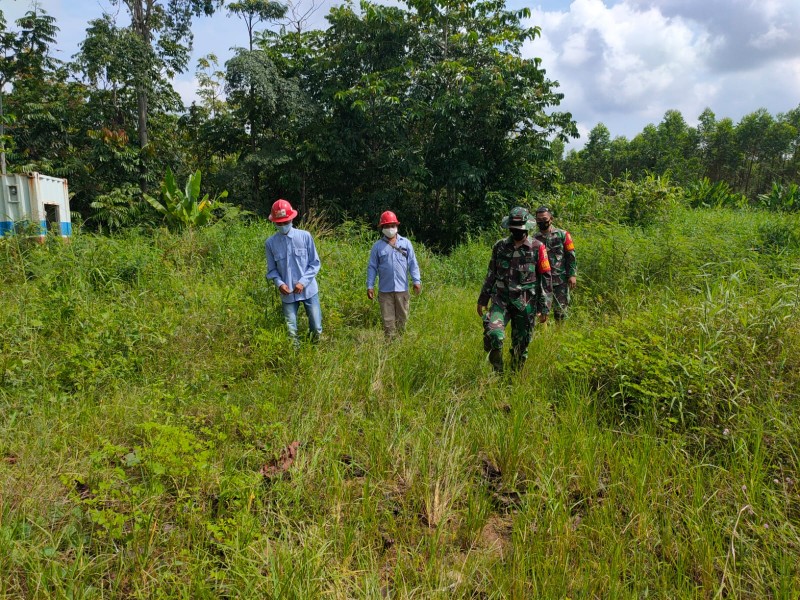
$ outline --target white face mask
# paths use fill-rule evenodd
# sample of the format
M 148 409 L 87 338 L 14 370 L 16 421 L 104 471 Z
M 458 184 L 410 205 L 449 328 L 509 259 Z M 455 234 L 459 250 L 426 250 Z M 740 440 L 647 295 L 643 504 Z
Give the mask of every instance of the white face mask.
M 279 232 L 285 235 L 288 234 L 292 227 L 292 223 L 290 221 L 290 223 L 279 225 L 277 227 Z
M 382 229 L 382 231 L 383 235 L 390 239 L 394 238 L 397 233 L 397 229 L 398 230 L 396 226 L 392 227 L 387 227 Z

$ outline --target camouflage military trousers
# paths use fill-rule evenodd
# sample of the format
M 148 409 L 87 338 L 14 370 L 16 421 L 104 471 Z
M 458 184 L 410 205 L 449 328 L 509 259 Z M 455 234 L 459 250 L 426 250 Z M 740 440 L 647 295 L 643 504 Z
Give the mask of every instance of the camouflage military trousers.
M 569 286 L 566 282 L 553 285 L 553 302 L 552 307 L 555 319 L 559 321 L 564 320 L 568 317 L 568 308 L 570 300 Z
M 521 363 L 527 358 L 527 349 L 531 341 L 536 312 L 532 302 L 521 310 L 513 306 L 506 307 L 493 303 L 484 317 L 484 348 L 487 353 L 493 350 L 502 350 L 504 342 L 506 325 L 511 322 L 511 337 L 512 345 L 511 352 L 512 360 Z

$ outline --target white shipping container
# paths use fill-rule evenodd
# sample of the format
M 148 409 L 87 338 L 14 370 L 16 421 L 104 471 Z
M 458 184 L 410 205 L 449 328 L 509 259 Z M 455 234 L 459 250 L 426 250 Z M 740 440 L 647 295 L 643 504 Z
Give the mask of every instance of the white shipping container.
M 72 234 L 67 180 L 35 173 L 0 175 L 0 236 L 14 231 L 15 225 L 26 222 L 33 225 L 42 238 L 48 231 L 66 238 Z

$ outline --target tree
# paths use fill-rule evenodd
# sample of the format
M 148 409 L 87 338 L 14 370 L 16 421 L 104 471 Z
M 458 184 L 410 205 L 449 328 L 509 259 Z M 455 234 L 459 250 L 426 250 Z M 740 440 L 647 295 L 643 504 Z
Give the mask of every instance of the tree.
M 795 133 L 792 137 L 786 150 L 783 173 L 783 179 L 787 181 L 792 181 L 800 183 L 800 104 L 798 107 L 789 111 L 785 114 L 779 115 L 779 120 L 787 124 Z
M 223 110 L 226 105 L 223 97 L 225 72 L 218 69 L 218 57 L 214 54 L 210 54 L 200 58 L 197 63 L 196 78 L 198 82 L 198 87 L 197 94 L 201 101 L 201 105 L 205 109 L 207 116 L 213 117 Z
M 6 133 L 6 125 L 11 123 L 13 119 L 10 115 L 6 115 L 4 111 L 3 101 L 4 89 L 6 84 L 11 78 L 13 72 L 11 68 L 10 53 L 13 51 L 15 39 L 13 34 L 7 30 L 7 24 L 4 14 L 0 9 L 0 53 L 4 59 L 0 63 L 0 174 L 6 174 L 6 151 L 12 146 L 12 139 Z
M 611 158 L 610 154 L 611 146 L 611 137 L 610 132 L 606 126 L 602 123 L 598 123 L 590 132 L 585 146 L 581 152 L 581 157 L 586 172 L 583 181 L 587 183 L 594 183 L 611 179 L 610 166 L 611 168 Z
M 250 185 L 244 194 L 252 208 L 263 202 L 262 193 L 265 175 L 274 172 L 275 168 L 288 160 L 285 137 L 293 128 L 293 120 L 302 118 L 304 109 L 301 92 L 294 81 L 283 78 L 275 65 L 264 52 L 242 50 L 226 63 L 226 89 L 232 120 L 227 123 L 232 127 L 228 137 L 239 151 L 238 156 L 239 166 L 249 174 Z
M 228 12 L 236 15 L 244 21 L 248 32 L 249 45 L 248 50 L 253 51 L 254 31 L 255 26 L 262 22 L 276 21 L 284 17 L 287 11 L 287 7 L 279 2 L 271 0 L 239 0 L 228 5 Z
M 785 178 L 785 168 L 788 158 L 792 152 L 792 146 L 798 134 L 797 129 L 785 115 L 778 114 L 769 128 L 763 141 L 764 149 L 764 156 L 760 159 L 759 178 L 756 188 L 757 193 L 765 191 L 775 182 L 783 182 Z
M 503 0 L 474 2 L 410 0 L 411 21 L 420 33 L 410 55 L 416 65 L 410 87 L 412 102 L 405 115 L 422 141 L 425 172 L 430 174 L 422 179 L 431 197 L 434 220 L 451 223 L 465 230 L 482 227 L 530 192 L 536 167 L 552 159 L 549 140 L 555 137 L 564 141 L 578 135 L 570 114 L 553 111 L 564 96 L 556 91 L 558 84 L 547 79 L 539 59 L 522 59 L 521 48 L 541 35 L 538 27 L 524 27 L 521 20 L 530 17 L 529 10 L 508 11 Z M 442 236 L 441 227 L 437 226 L 431 233 Z
M 99 196 L 110 194 L 113 190 L 127 188 L 128 184 L 151 185 L 160 177 L 164 162 L 177 166 L 175 145 L 180 141 L 175 135 L 177 113 L 183 109 L 183 103 L 169 81 L 165 62 L 151 59 L 141 49 L 141 39 L 131 27 L 119 27 L 114 18 L 108 14 L 89 22 L 84 40 L 72 66 L 74 73 L 86 87 L 86 103 L 79 129 L 78 149 L 74 152 L 71 178 L 81 185 L 76 192 L 78 200 L 88 206 Z M 139 129 L 137 82 L 144 72 L 148 74 L 148 104 L 151 115 L 148 124 L 148 145 L 143 148 L 136 144 Z
M 741 160 L 741 156 L 736 139 L 736 132 L 734 122 L 729 118 L 724 118 L 713 123 L 713 128 L 709 125 L 703 124 L 702 136 L 704 147 L 704 162 L 706 176 L 713 181 L 726 181 L 732 188 L 736 183 L 736 177 Z
M 152 81 L 153 68 L 163 69 L 167 76 L 183 72 L 187 66 L 192 39 L 191 22 L 193 17 L 204 15 L 209 16 L 221 5 L 223 0 L 111 0 L 115 4 L 124 3 L 131 17 L 131 28 L 139 42 L 138 54 L 132 55 L 139 59 L 135 65 L 135 85 L 137 100 L 138 141 L 140 150 L 145 149 L 149 141 L 148 132 L 148 107 L 153 92 Z M 146 186 L 146 172 L 142 164 L 140 184 L 143 190 Z
M 736 127 L 736 141 L 739 149 L 744 159 L 744 164 L 739 176 L 739 187 L 745 195 L 753 196 L 760 190 L 751 188 L 758 166 L 767 154 L 767 144 L 768 134 L 774 123 L 774 118 L 763 108 L 744 116 Z
M 550 139 L 578 136 L 570 114 L 553 111 L 563 97 L 556 92 L 557 83 L 547 79 L 539 59 L 523 59 L 520 49 L 539 35 L 539 30 L 521 25 L 528 11 L 507 11 L 502 0 L 462 2 L 409 0 L 406 8 L 362 2 L 358 13 L 350 3 L 332 9 L 328 16 L 330 26 L 319 38 L 305 37 L 306 46 L 281 52 L 290 69 L 300 63 L 299 80 L 309 97 L 317 102 L 326 127 L 317 127 L 312 151 L 328 160 L 327 177 L 317 182 L 317 194 L 328 198 L 329 206 L 373 219 L 380 209 L 390 204 L 407 214 L 405 221 L 421 236 L 446 247 L 456 241 L 463 231 L 485 227 L 538 184 L 557 176 L 557 170 L 539 168 L 552 159 Z
M 667 110 L 657 128 L 659 152 L 655 171 L 659 174 L 671 174 L 672 181 L 678 184 L 686 184 L 698 179 L 702 171 L 698 154 L 698 141 L 697 132 L 688 126 L 681 113 L 676 110 Z
M 8 158 L 18 166 L 32 169 L 42 166 L 44 170 L 58 174 L 63 165 L 57 159 L 63 157 L 67 147 L 75 100 L 75 87 L 67 83 L 67 72 L 63 64 L 50 55 L 50 50 L 58 30 L 54 18 L 43 11 L 38 9 L 29 11 L 16 21 L 17 31 L 8 31 L 5 20 L 0 17 L 0 51 L 4 57 L 0 64 L 0 102 L 6 115 L 0 118 L 0 128 L 5 128 L 7 121 L 14 121 L 8 134 L 1 132 L 5 148 L 12 144 L 16 149 Z M 5 89 L 8 84 L 12 85 L 10 93 L 6 95 Z

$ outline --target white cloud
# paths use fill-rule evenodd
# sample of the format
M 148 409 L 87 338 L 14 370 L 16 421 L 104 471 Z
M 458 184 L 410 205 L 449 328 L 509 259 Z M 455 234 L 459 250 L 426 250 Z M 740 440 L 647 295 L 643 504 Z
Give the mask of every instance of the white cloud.
M 791 38 L 791 34 L 783 28 L 772 25 L 769 30 L 757 36 L 751 37 L 751 45 L 759 49 L 763 50 L 779 46 L 784 42 Z
M 591 54 L 586 44 L 587 40 L 586 36 L 578 34 L 572 34 L 565 40 L 562 58 L 562 62 L 567 65 L 574 67 L 578 67 L 585 63 Z
M 746 70 L 758 67 L 772 60 L 797 56 L 800 51 L 800 36 L 792 33 L 800 30 L 800 1 L 790 0 L 624 0 L 632 5 L 645 8 L 655 8 L 668 17 L 680 17 L 693 22 L 707 31 L 715 39 L 715 51 L 709 62 L 717 69 Z
M 549 77 L 560 82 L 565 97 L 560 109 L 572 112 L 582 133 L 603 121 L 614 135 L 634 136 L 649 122 L 659 122 L 668 109 L 678 109 L 691 124 L 707 106 L 720 117 L 729 116 L 736 119 L 763 106 L 774 114 L 796 107 L 800 94 L 800 37 L 787 33 L 800 29 L 800 2 L 796 0 L 766 0 L 760 3 L 741 0 L 623 0 L 612 5 L 609 0 L 574 0 L 565 11 L 534 10 L 529 24 L 542 26 L 542 37 L 525 46 L 524 55 L 541 57 Z

